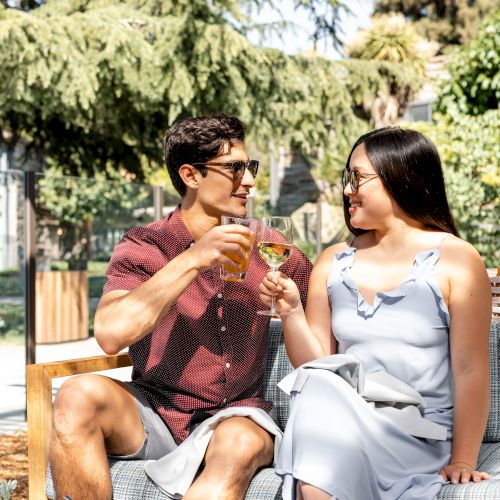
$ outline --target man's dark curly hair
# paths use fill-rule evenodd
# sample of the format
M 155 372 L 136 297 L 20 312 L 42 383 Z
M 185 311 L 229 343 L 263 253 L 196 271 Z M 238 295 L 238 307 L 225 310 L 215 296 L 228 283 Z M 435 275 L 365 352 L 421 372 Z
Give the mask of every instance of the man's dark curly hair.
M 223 153 L 225 143 L 228 142 L 232 145 L 244 142 L 245 136 L 245 126 L 237 117 L 220 114 L 215 115 L 184 118 L 174 123 L 167 131 L 163 140 L 165 158 L 169 174 L 173 185 L 180 195 L 184 196 L 187 188 L 179 175 L 179 169 L 183 164 L 204 163 Z

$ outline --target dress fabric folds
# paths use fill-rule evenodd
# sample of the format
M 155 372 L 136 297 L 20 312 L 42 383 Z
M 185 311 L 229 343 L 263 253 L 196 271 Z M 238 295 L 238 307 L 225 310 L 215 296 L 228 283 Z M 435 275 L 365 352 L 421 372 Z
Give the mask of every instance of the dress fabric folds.
M 275 470 L 283 479 L 283 500 L 296 499 L 296 480 L 314 485 L 339 500 L 430 500 L 435 498 L 444 481 L 437 472 L 450 461 L 454 392 L 449 349 L 449 314 L 436 279 L 435 266 L 440 254 L 439 247 L 418 253 L 409 275 L 397 289 L 376 294 L 373 304 L 367 304 L 348 272 L 355 259 L 356 248 L 350 247 L 335 256 L 332 271 L 326 284 L 332 307 L 332 328 L 337 341 L 339 354 L 302 365 L 279 384 L 291 395 L 291 410 Z M 381 374 L 383 380 L 405 388 L 398 401 L 374 401 L 366 393 L 368 381 L 380 381 Z M 336 363 L 342 356 L 359 364 L 365 383 L 322 365 Z M 387 386 L 381 390 L 391 393 L 392 389 Z M 408 415 L 417 420 L 408 421 Z

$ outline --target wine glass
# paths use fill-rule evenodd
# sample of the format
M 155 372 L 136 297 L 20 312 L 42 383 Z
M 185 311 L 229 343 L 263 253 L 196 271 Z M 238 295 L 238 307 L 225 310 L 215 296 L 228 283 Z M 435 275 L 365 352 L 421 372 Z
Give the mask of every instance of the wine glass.
M 272 272 L 275 274 L 280 266 L 287 261 L 291 255 L 293 246 L 292 224 L 290 217 L 276 216 L 270 216 L 268 217 L 263 217 L 259 233 L 257 246 L 259 255 L 270 267 Z M 257 311 L 257 314 L 278 318 L 279 316 L 275 306 L 275 298 L 273 295 L 270 310 L 261 311 Z

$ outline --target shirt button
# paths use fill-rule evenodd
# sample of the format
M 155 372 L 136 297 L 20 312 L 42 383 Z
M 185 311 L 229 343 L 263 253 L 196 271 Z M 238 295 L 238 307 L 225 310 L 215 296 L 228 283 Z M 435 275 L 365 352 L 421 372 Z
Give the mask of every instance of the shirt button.
M 227 398 L 224 398 L 222 402 L 223 404 L 227 403 Z
M 188 245 L 191 247 L 193 247 L 195 244 L 195 242 L 192 242 Z
M 221 331 L 224 332 L 226 331 L 226 326 L 221 326 Z
M 227 363 L 225 364 L 226 368 L 230 368 L 231 366 L 231 364 L 229 363 Z
M 218 293 L 217 296 L 217 298 L 221 299 L 222 297 L 222 293 Z

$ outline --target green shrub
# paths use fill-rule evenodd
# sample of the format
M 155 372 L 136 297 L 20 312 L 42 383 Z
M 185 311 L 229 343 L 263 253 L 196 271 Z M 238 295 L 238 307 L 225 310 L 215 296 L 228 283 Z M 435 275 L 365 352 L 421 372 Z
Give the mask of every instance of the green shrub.
M 17 338 L 22 339 L 24 336 L 24 305 L 0 304 L 0 340 L 8 340 L 10 341 Z
M 21 276 L 18 270 L 16 274 L 4 275 L 0 275 L 0 296 L 19 296 L 23 295 L 23 289 L 21 281 Z
M 454 218 L 463 239 L 474 245 L 485 261 L 487 267 L 496 267 L 500 261 L 500 250 L 498 243 L 500 236 L 500 224 L 498 218 L 500 199 L 500 144 L 498 140 L 498 130 L 500 130 L 500 110 L 491 110 L 479 116 L 457 115 L 452 119 L 440 119 L 435 124 L 423 123 L 412 123 L 411 127 L 420 131 L 429 137 L 436 145 L 440 154 L 446 180 L 448 197 Z

